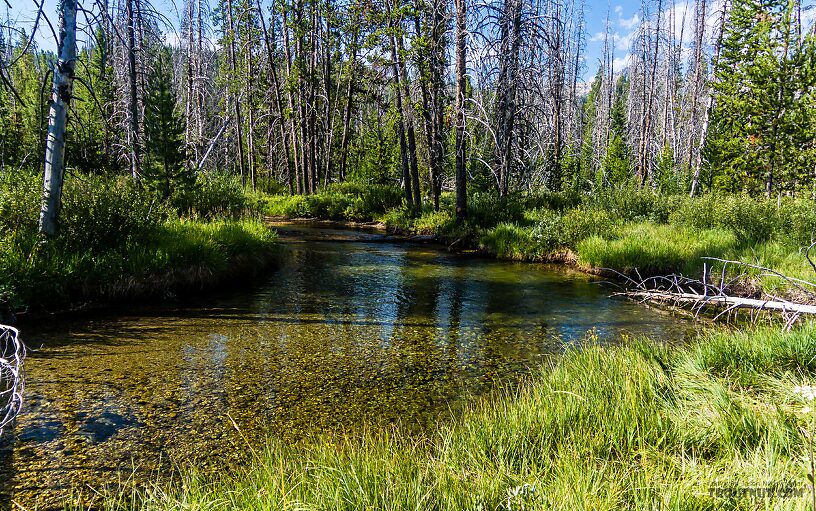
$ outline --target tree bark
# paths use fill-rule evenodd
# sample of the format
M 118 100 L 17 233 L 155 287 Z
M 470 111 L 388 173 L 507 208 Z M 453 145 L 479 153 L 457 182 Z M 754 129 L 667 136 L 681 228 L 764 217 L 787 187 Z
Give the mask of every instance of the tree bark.
M 466 118 L 465 114 L 466 76 L 466 0 L 455 0 L 456 14 L 456 80 L 457 84 L 456 109 L 455 154 L 456 160 L 455 164 L 456 194 L 456 222 L 462 224 L 467 216 L 467 202 L 466 143 L 465 138 Z
M 128 137 L 131 165 L 131 173 L 134 179 L 139 179 L 141 171 L 141 164 L 140 157 L 141 143 L 139 130 L 136 59 L 136 23 L 133 5 L 134 0 L 125 0 L 127 24 L 127 47 L 128 69 L 128 106 L 129 128 Z
M 77 0 L 60 0 L 59 58 L 54 70 L 53 88 L 49 116 L 49 124 L 46 144 L 42 203 L 39 221 L 39 231 L 48 236 L 56 235 L 58 231 L 58 215 L 60 209 L 64 170 L 65 139 L 68 107 L 72 96 L 76 53 L 76 24 Z
M 413 110 L 411 106 L 411 95 L 409 81 L 404 58 L 403 59 L 404 49 L 402 27 L 402 23 L 400 22 L 400 29 L 396 35 L 400 72 L 402 77 L 403 97 L 406 127 L 406 134 L 412 191 L 414 203 L 413 207 L 416 212 L 420 212 L 422 205 L 422 201 L 419 178 L 417 151 Z
M 522 5 L 521 0 L 505 0 L 504 9 L 501 16 L 501 40 L 499 74 L 497 84 L 497 123 L 496 172 L 497 189 L 501 197 L 507 196 L 509 189 L 509 176 L 512 165 L 513 146 L 516 106 L 516 99 L 517 75 L 520 46 L 520 37 Z
M 240 103 L 233 90 L 230 94 L 233 105 L 233 110 L 235 117 L 235 125 L 238 154 L 238 164 L 242 185 L 245 185 L 245 161 L 243 143 L 243 132 L 242 125 L 243 121 L 241 112 Z M 227 0 L 226 4 L 227 8 L 227 18 L 229 37 L 229 43 L 228 47 L 230 68 L 232 80 L 237 80 L 237 68 L 235 42 L 235 33 L 234 26 L 232 0 Z
M 388 38 L 392 57 L 392 64 L 394 76 L 394 92 L 397 114 L 397 135 L 399 140 L 402 180 L 407 207 L 412 208 L 414 203 L 411 180 L 408 151 L 405 132 L 405 115 L 403 105 L 403 94 L 401 70 L 399 60 L 396 35 L 397 25 L 393 17 L 393 11 L 388 0 L 385 5 L 389 16 L 389 28 L 391 31 Z

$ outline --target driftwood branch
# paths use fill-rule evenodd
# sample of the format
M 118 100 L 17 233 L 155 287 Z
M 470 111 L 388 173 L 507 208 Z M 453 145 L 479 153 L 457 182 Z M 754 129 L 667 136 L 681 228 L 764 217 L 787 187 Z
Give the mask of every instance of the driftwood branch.
M 25 355 L 25 347 L 19 339 L 19 333 L 14 327 L 0 325 L 0 434 L 2 434 L 3 428 L 11 422 L 19 412 L 23 402 L 23 389 L 24 385 L 23 362 Z
M 787 276 L 773 269 L 745 262 L 718 258 L 705 257 L 704 260 L 722 264 L 718 276 L 708 262 L 704 263 L 702 279 L 694 279 L 680 275 L 657 276 L 642 278 L 636 269 L 634 277 L 609 269 L 604 270 L 620 277 L 619 281 L 613 284 L 621 290 L 614 295 L 621 296 L 645 302 L 654 302 L 689 310 L 698 318 L 703 311 L 711 311 L 717 313 L 712 317 L 715 321 L 724 316 L 729 317 L 738 310 L 750 310 L 752 318 L 756 318 L 760 312 L 779 314 L 785 319 L 785 326 L 788 330 L 802 316 L 816 314 L 816 287 L 816 283 Z M 785 281 L 789 286 L 803 293 L 809 303 L 795 303 L 776 296 L 768 295 L 756 297 L 738 296 L 733 291 L 733 286 L 747 275 L 744 271 L 729 279 L 728 266 L 733 268 L 759 270 L 760 274 L 777 277 Z M 815 266 L 809 256 L 809 252 L 816 244 L 808 246 L 804 254 L 810 265 Z

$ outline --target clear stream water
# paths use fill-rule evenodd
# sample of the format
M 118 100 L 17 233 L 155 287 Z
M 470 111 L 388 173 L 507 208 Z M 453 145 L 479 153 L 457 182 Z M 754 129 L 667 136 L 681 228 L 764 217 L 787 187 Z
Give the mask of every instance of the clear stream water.
M 558 267 L 497 261 L 451 253 L 423 245 L 385 242 L 375 234 L 283 225 L 279 230 L 283 246 L 280 267 L 250 289 L 199 297 L 184 306 L 160 305 L 55 323 L 25 326 L 22 333 L 28 346 L 26 405 L 16 424 L 0 438 L 0 509 L 60 507 L 66 498 L 114 486 L 125 480 L 155 480 L 157 471 L 191 463 L 204 470 L 222 471 L 248 460 L 247 442 L 261 445 L 269 434 L 293 441 L 315 431 L 397 423 L 420 432 L 468 398 L 516 381 L 546 358 L 583 339 L 593 330 L 600 342 L 614 342 L 622 333 L 680 340 L 694 327 L 688 321 L 638 304 L 609 297 L 611 291 L 586 275 Z

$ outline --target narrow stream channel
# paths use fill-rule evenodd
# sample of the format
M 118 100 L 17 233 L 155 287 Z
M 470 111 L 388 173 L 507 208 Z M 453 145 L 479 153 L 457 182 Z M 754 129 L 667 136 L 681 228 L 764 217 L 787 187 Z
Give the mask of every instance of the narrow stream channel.
M 683 338 L 693 326 L 686 320 L 630 302 L 608 298 L 609 292 L 586 275 L 554 267 L 497 261 L 449 253 L 423 245 L 387 243 L 364 233 L 299 227 L 280 229 L 284 246 L 281 267 L 251 290 L 201 298 L 183 307 L 162 305 L 48 325 L 26 325 L 22 333 L 30 351 L 27 360 L 26 405 L 14 428 L 0 438 L 0 510 L 15 508 L 14 502 L 30 509 L 60 508 L 65 498 L 129 479 L 154 480 L 158 470 L 191 463 L 204 470 L 224 470 L 247 461 L 247 442 L 261 445 L 269 434 L 293 441 L 315 431 L 394 423 L 420 432 L 466 398 L 515 381 L 542 360 L 585 338 L 592 329 L 601 342 L 615 342 L 621 333 L 650 335 L 662 340 Z

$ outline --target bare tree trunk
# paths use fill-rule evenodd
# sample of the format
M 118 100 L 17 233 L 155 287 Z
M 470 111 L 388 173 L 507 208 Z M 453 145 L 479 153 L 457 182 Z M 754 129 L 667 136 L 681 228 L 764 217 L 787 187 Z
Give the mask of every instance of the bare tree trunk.
M 54 69 L 54 75 L 45 156 L 43 195 L 39 223 L 39 231 L 48 236 L 57 235 L 58 227 L 57 221 L 61 203 L 61 197 L 64 174 L 64 160 L 67 113 L 72 95 L 76 54 L 76 24 L 77 0 L 60 0 L 59 59 Z
M 141 167 L 140 157 L 141 145 L 139 123 L 137 84 L 136 57 L 136 22 L 134 14 L 133 0 L 125 0 L 127 24 L 127 47 L 128 69 L 128 106 L 129 128 L 128 137 L 131 165 L 131 172 L 134 179 L 140 179 Z
M 254 44 L 252 37 L 252 33 L 251 16 L 247 15 L 246 35 L 247 39 L 244 43 L 246 59 L 245 60 L 246 69 L 245 100 L 248 105 L 247 112 L 247 125 L 246 130 L 247 152 L 247 163 L 251 186 L 254 191 L 256 188 L 256 169 L 254 135 L 254 106 L 252 100 L 254 90 L 253 85 L 255 71 L 253 66 L 252 51 Z M 258 14 L 262 17 L 262 12 Z
M 344 182 L 346 175 L 346 170 L 350 137 L 350 127 L 353 101 L 354 83 L 354 72 L 356 64 L 358 45 L 358 30 L 356 26 L 352 33 L 351 40 L 351 54 L 347 64 L 348 70 L 348 80 L 346 94 L 346 102 L 344 106 L 343 123 L 343 129 L 341 143 L 341 159 L 339 169 L 339 180 Z
M 461 224 L 467 218 L 467 184 L 466 161 L 466 143 L 465 139 L 466 117 L 465 113 L 466 81 L 466 0 L 455 0 L 456 16 L 456 80 L 457 84 L 456 99 L 455 163 L 456 195 L 456 221 Z
M 702 55 L 703 38 L 705 37 L 707 0 L 697 0 L 695 8 L 695 31 L 694 54 L 694 70 L 693 81 L 691 91 L 691 105 L 689 113 L 687 153 L 686 165 L 688 169 L 691 169 L 694 162 L 694 130 L 696 123 L 698 105 L 699 97 L 701 93 L 701 82 L 704 65 Z M 699 178 L 699 173 L 695 171 L 697 178 Z M 692 187 L 697 187 L 693 183 Z
M 414 210 L 418 212 L 421 210 L 422 202 L 419 178 L 417 150 L 414 122 L 414 114 L 411 104 L 411 95 L 408 75 L 406 71 L 405 61 L 403 57 L 404 51 L 402 28 L 402 23 L 400 20 L 400 29 L 396 35 L 400 71 L 402 78 L 402 82 L 404 102 L 403 105 L 405 115 L 406 127 L 406 133 L 411 182 L 413 191 Z
M 647 88 L 641 127 L 638 167 L 638 171 L 640 175 L 639 184 L 641 187 L 645 185 L 647 180 L 654 178 L 651 171 L 652 165 L 649 156 L 649 151 L 651 134 L 652 110 L 654 101 L 656 74 L 659 51 L 660 36 L 662 12 L 662 0 L 658 0 L 657 22 L 655 29 L 655 41 L 650 73 L 646 75 L 646 70 L 644 67 L 644 80 L 648 80 L 649 83 Z M 651 43 L 648 48 L 651 49 Z
M 514 132 L 516 108 L 516 94 L 520 39 L 522 4 L 521 0 L 505 0 L 504 9 L 501 15 L 501 42 L 499 72 L 497 84 L 497 114 L 498 118 L 497 127 L 496 168 L 497 188 L 500 196 L 507 196 L 509 189 L 509 176 L 512 166 Z
M 241 180 L 243 185 L 245 185 L 245 160 L 243 144 L 243 131 L 242 126 L 243 122 L 239 100 L 234 91 L 230 93 L 233 105 L 233 110 L 235 117 L 235 125 L 238 154 L 238 163 Z M 227 17 L 229 36 L 229 43 L 228 47 L 230 68 L 233 80 L 237 80 L 237 70 L 235 42 L 235 33 L 234 26 L 232 0 L 227 0 L 226 4 L 227 8 Z
M 708 102 L 703 113 L 703 118 L 698 140 L 698 144 L 695 158 L 694 171 L 690 193 L 690 197 L 694 196 L 699 186 L 699 181 L 702 163 L 702 154 L 706 139 L 710 121 L 710 117 L 714 104 L 714 94 L 709 92 Z M 715 49 L 715 53 L 711 69 L 712 83 L 716 76 L 716 72 L 718 67 L 724 29 L 727 19 L 730 5 L 728 0 L 725 0 L 721 17 Z
M 412 188 L 409 161 L 408 150 L 405 132 L 405 117 L 403 105 L 403 93 L 401 69 L 398 53 L 397 40 L 395 32 L 398 24 L 393 17 L 393 11 L 389 0 L 385 3 L 389 19 L 389 28 L 391 32 L 389 36 L 389 40 L 392 58 L 392 64 L 394 76 L 394 92 L 397 114 L 397 132 L 400 148 L 400 156 L 402 176 L 402 181 L 406 202 L 406 206 L 409 208 L 413 207 L 414 201 L 412 193 Z
M 297 191 L 298 194 L 306 193 L 301 178 L 302 173 L 300 156 L 301 152 L 298 143 L 298 131 L 296 127 L 298 123 L 298 115 L 299 111 L 295 108 L 295 103 L 292 91 L 291 84 L 287 86 L 287 100 L 289 112 L 292 117 L 290 124 L 291 137 L 293 154 L 292 159 Z M 283 20 L 283 26 L 284 48 L 287 72 L 287 77 L 291 79 L 292 73 L 292 60 L 289 41 L 289 32 L 287 12 L 285 8 L 282 12 Z
M 274 89 L 274 99 L 277 112 L 279 116 L 279 130 L 284 153 L 286 168 L 286 176 L 288 188 L 290 195 L 294 194 L 292 161 L 291 163 L 289 142 L 287 134 L 286 121 L 283 114 L 283 104 L 279 80 L 277 74 L 275 63 L 274 33 L 271 38 L 265 22 L 265 17 L 261 9 L 260 0 L 257 0 L 257 6 L 259 14 L 262 31 L 267 52 L 267 62 L 268 70 L 271 76 Z M 274 31 L 274 13 L 271 22 L 271 28 Z

